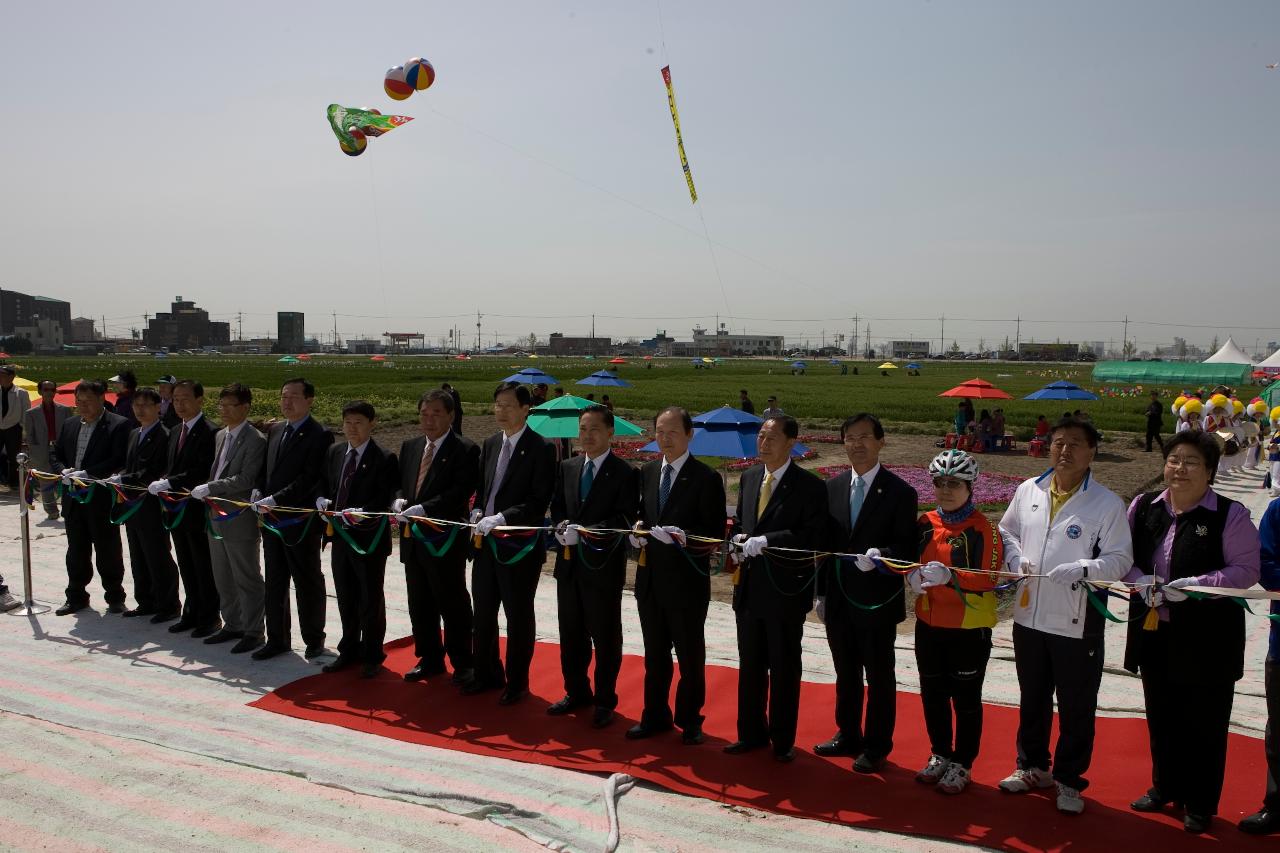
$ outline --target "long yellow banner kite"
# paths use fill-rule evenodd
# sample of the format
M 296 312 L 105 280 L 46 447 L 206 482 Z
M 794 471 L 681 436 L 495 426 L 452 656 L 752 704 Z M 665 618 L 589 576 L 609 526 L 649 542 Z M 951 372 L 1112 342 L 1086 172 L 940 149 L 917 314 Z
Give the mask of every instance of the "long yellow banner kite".
M 669 65 L 660 70 L 667 90 L 669 105 L 676 134 L 678 151 L 682 167 L 687 183 L 692 203 L 697 203 L 697 195 L 683 143 Z

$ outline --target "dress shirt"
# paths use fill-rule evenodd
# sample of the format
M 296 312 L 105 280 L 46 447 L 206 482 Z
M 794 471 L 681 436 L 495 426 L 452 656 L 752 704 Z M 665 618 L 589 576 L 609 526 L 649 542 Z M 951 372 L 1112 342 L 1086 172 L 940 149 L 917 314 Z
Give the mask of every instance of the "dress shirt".
M 865 474 L 858 475 L 855 470 L 852 474 L 850 485 L 850 494 L 851 500 L 855 490 L 858 478 L 863 481 L 864 491 L 864 506 L 866 497 L 869 493 L 874 480 L 881 468 L 881 464 L 877 462 L 872 468 L 868 470 Z
M 78 435 L 75 462 L 74 467 L 78 470 L 81 468 L 84 455 L 93 432 L 102 417 L 102 412 L 93 421 L 87 422 L 83 421 Z
M 671 467 L 671 481 L 673 486 L 685 462 L 690 458 L 691 454 L 687 449 L 686 452 L 676 459 L 672 461 L 668 461 L 663 456 L 663 467 Z M 663 471 L 660 469 L 660 477 Z
M 221 451 L 218 457 L 215 461 L 215 469 L 213 473 L 212 479 L 219 479 L 222 475 L 231 452 L 231 449 L 240 433 L 247 425 L 249 421 L 245 420 L 233 428 L 224 428 L 227 434 L 223 439 Z

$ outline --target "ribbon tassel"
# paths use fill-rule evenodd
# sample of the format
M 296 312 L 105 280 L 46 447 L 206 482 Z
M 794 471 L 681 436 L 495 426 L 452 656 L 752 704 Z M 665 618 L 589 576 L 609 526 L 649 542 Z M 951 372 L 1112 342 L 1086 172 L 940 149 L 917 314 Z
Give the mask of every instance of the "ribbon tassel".
M 1148 609 L 1142 627 L 1144 631 L 1156 631 L 1159 624 L 1159 614 L 1156 608 L 1153 607 Z

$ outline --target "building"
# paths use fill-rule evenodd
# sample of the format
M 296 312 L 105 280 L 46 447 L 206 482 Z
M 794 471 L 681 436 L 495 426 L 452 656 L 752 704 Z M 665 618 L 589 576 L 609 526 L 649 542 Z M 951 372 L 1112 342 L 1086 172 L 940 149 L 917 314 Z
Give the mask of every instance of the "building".
M 97 339 L 95 321 L 91 318 L 80 317 L 71 319 L 71 342 L 91 342 Z
M 375 354 L 383 351 L 383 346 L 381 340 L 374 338 L 349 338 L 346 342 L 346 348 L 349 353 L 354 354 Z
M 1079 360 L 1080 348 L 1077 343 L 1032 343 L 1024 342 L 1019 344 L 1019 356 L 1020 360 L 1041 361 L 1075 361 Z
M 38 320 L 48 319 L 58 323 L 62 328 L 61 335 L 64 340 L 72 335 L 70 303 L 44 296 L 35 296 L 10 290 L 0 290 L 0 335 L 14 335 L 18 327 L 35 328 Z
M 144 344 L 153 349 L 197 349 L 205 347 L 227 345 L 230 341 L 230 327 L 228 322 L 211 321 L 206 310 L 197 308 L 194 302 L 183 300 L 182 296 L 177 296 L 169 312 L 158 313 L 149 322 L 144 335 Z
M 890 344 L 889 358 L 896 359 L 927 358 L 930 352 L 930 341 L 892 340 Z
M 305 352 L 305 341 L 304 312 L 279 311 L 277 315 L 277 337 L 281 352 Z
M 62 324 L 58 319 L 39 317 L 31 325 L 14 326 L 13 336 L 31 341 L 32 345 L 32 351 L 37 354 L 56 354 L 61 352 L 65 341 Z
M 554 332 L 549 335 L 547 352 L 552 355 L 572 356 L 577 355 L 605 355 L 610 353 L 612 346 L 612 339 L 605 337 L 574 337 L 566 336 L 559 332 Z
M 783 336 L 751 334 L 730 334 L 722 323 L 714 334 L 708 334 L 706 330 L 696 326 L 692 331 L 692 342 L 675 341 L 671 345 L 671 354 L 679 356 L 773 356 L 778 357 L 783 354 L 784 342 Z

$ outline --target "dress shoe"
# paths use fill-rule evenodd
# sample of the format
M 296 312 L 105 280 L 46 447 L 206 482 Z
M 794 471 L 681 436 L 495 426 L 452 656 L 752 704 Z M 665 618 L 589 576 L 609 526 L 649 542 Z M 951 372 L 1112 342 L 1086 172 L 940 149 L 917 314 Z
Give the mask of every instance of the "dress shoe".
M 1209 815 L 1198 815 L 1190 812 L 1186 812 L 1183 819 L 1183 823 L 1185 831 L 1192 834 L 1202 834 L 1208 830 L 1213 817 Z
M 1147 793 L 1130 803 L 1130 809 L 1137 812 L 1159 812 L 1167 805 L 1168 800 L 1164 799 L 1158 792 L 1152 791 L 1148 791 Z
M 681 738 L 683 745 L 699 745 L 705 742 L 705 737 L 700 727 L 698 728 L 687 728 L 683 730 Z
M 181 614 L 177 611 L 171 611 L 167 612 L 157 613 L 151 617 L 150 622 L 152 624 L 161 624 L 165 622 L 173 621 L 175 619 L 179 619 Z
M 869 753 L 864 752 L 853 762 L 853 771 L 865 774 L 872 774 L 880 772 L 883 768 L 886 762 L 885 757 L 878 757 L 874 756 Z
M 167 630 L 171 633 L 181 633 L 194 630 L 197 627 L 193 620 L 183 617 L 177 622 L 169 626 Z
M 109 603 L 106 608 L 106 612 L 110 614 L 123 614 L 126 612 L 126 608 L 123 603 Z
M 377 677 L 381 669 L 381 664 L 377 664 L 369 663 L 362 666 L 360 677 L 363 679 L 371 679 Z
M 443 674 L 445 671 L 443 665 L 435 666 L 426 665 L 420 662 L 418 665 L 404 674 L 403 680 L 409 682 L 415 682 L 424 680 L 430 677 Z
M 838 733 L 827 741 L 813 747 L 813 752 L 817 755 L 824 757 L 841 756 L 855 756 L 861 754 L 861 749 L 857 747 L 853 740 L 840 733 Z
M 340 655 L 332 661 L 322 666 L 323 673 L 331 673 L 339 671 L 355 663 L 354 659 L 344 657 Z
M 327 650 L 323 643 L 319 643 L 306 646 L 304 653 L 304 659 L 311 660 L 325 654 Z
M 460 691 L 462 695 L 476 695 L 494 689 L 499 689 L 505 686 L 504 684 L 495 684 L 486 682 L 473 676 L 472 678 L 463 684 Z
M 253 660 L 266 660 L 290 651 L 289 647 L 280 645 L 267 644 L 253 652 L 251 656 Z
M 498 704 L 502 706 L 510 706 L 517 703 L 527 696 L 527 690 L 508 687 L 507 686 L 499 697 Z
M 241 639 L 244 637 L 243 632 L 233 631 L 222 629 L 211 635 L 204 638 L 204 643 L 210 645 L 214 645 Z
M 467 668 L 465 669 L 455 669 L 451 677 L 451 683 L 455 686 L 463 686 L 474 679 L 474 668 Z
M 55 610 L 55 615 L 62 616 L 73 614 L 88 607 L 88 603 L 74 604 L 70 602 L 64 602 L 64 604 Z
M 784 763 L 789 763 L 795 760 L 796 754 L 794 748 L 783 751 L 774 750 L 774 758 L 777 762 Z
M 1238 828 L 1247 834 L 1262 835 L 1270 834 L 1280 831 L 1280 811 L 1274 811 L 1265 807 L 1254 814 L 1247 816 L 1239 822 Z
M 724 753 L 733 755 L 744 754 L 756 750 L 765 746 L 768 742 L 750 742 L 738 740 L 722 748 Z
M 221 630 L 221 623 L 212 623 L 207 625 L 201 626 L 192 631 L 191 636 L 197 639 L 202 639 L 207 637 L 211 637 L 216 634 Z
M 641 721 L 627 730 L 625 734 L 626 739 L 637 740 L 648 738 L 670 730 L 674 727 L 670 724 L 663 725 L 651 724 Z
M 604 728 L 611 724 L 616 716 L 612 708 L 597 707 L 594 712 L 592 722 L 592 727 L 597 729 Z
M 154 609 L 141 607 L 131 609 L 127 609 L 121 615 L 126 618 L 131 618 L 155 615 L 156 611 Z
M 593 701 L 593 697 L 589 696 L 585 697 L 574 697 L 566 695 L 565 697 L 549 706 L 546 710 L 547 714 L 553 716 L 562 716 L 570 713 L 579 708 L 591 705 Z
M 241 654 L 252 651 L 256 649 L 263 644 L 263 638 L 254 636 L 245 636 L 238 641 L 229 651 L 233 654 Z

